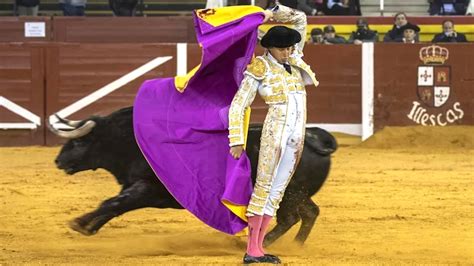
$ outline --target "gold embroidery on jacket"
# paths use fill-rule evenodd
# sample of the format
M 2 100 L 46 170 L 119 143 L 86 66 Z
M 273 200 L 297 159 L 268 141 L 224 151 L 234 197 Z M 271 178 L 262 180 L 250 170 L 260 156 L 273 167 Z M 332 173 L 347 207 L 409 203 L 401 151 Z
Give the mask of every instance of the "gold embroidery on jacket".
M 229 136 L 230 146 L 240 145 L 244 144 L 244 134 L 243 130 L 244 126 L 244 117 L 245 109 L 250 106 L 255 97 L 257 90 L 259 82 L 252 78 L 253 77 L 246 76 L 243 81 L 232 101 L 231 106 L 229 110 Z
M 267 71 L 265 62 L 262 61 L 264 60 L 260 57 L 255 57 L 257 58 L 252 59 L 251 63 L 247 66 L 246 72 L 247 72 L 253 76 L 255 78 L 259 80 L 263 79 L 266 72 Z

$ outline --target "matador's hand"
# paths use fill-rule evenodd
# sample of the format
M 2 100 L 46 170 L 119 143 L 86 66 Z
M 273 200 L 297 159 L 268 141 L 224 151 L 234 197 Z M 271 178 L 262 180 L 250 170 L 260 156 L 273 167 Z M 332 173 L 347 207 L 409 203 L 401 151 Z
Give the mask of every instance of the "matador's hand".
M 264 12 L 263 12 L 265 16 L 265 17 L 263 21 L 263 23 L 265 23 L 273 18 L 273 12 L 270 10 L 264 10 Z
M 236 159 L 240 158 L 241 154 L 242 154 L 244 149 L 243 150 L 243 145 L 236 145 L 238 146 L 234 146 L 230 148 L 230 154 L 234 157 L 232 158 Z

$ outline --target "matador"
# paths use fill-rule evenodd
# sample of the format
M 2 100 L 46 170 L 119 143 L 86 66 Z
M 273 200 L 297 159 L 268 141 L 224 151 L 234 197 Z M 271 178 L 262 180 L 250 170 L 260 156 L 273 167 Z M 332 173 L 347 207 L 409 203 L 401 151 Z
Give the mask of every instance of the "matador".
M 249 235 L 246 254 L 244 256 L 244 263 L 281 263 L 280 259 L 276 256 L 263 252 L 263 240 L 271 219 L 275 216 L 287 186 L 295 170 L 303 151 L 306 121 L 306 96 L 305 85 L 313 85 L 318 86 L 318 82 L 313 71 L 302 59 L 306 33 L 306 15 L 302 12 L 280 5 L 271 15 L 276 22 L 293 24 L 294 29 L 283 26 L 273 26 L 263 37 L 260 44 L 266 49 L 264 55 L 254 58 L 245 71 L 245 75 L 236 94 L 233 99 L 229 112 L 229 128 L 230 152 L 234 158 L 239 158 L 243 151 L 244 139 L 244 112 L 251 104 L 258 93 L 268 106 L 268 112 L 263 125 L 257 171 L 257 178 L 247 211 L 249 230 Z

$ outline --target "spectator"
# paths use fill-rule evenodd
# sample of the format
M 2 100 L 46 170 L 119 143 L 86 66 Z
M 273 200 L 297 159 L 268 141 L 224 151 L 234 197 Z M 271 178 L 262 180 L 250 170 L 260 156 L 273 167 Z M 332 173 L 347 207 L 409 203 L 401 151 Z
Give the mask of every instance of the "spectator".
M 260 7 L 264 9 L 269 9 L 275 6 L 276 4 L 275 0 L 255 0 L 255 5 Z M 242 2 L 242 0 L 238 0 L 232 1 L 229 0 L 231 3 L 228 4 L 231 5 L 240 5 L 243 3 L 247 4 L 248 5 L 252 3 L 250 2 Z M 234 4 L 232 4 L 233 1 Z
M 323 32 L 320 28 L 313 28 L 311 31 L 309 43 L 316 44 L 323 44 L 324 39 Z
M 413 24 L 408 23 L 401 27 L 401 29 L 403 32 L 403 37 L 401 41 L 401 42 L 406 43 L 417 43 L 418 41 L 416 38 L 417 35 L 420 30 L 421 29 L 417 26 Z
M 394 15 L 394 24 L 391 30 L 386 33 L 384 37 L 384 42 L 401 42 L 404 37 L 404 32 L 402 28 L 403 27 L 408 24 L 413 25 L 411 26 L 416 26 L 409 23 L 407 19 L 406 15 L 404 12 L 400 12 Z M 418 43 L 419 40 L 418 35 L 417 36 L 416 34 L 415 39 Z
M 301 10 L 302 11 L 307 15 L 312 16 L 319 15 L 323 15 L 324 5 L 323 0 L 297 0 L 297 9 Z
M 361 15 L 360 6 L 360 1 L 358 0 L 327 0 L 327 9 L 326 14 L 329 15 Z
M 467 42 L 466 36 L 465 35 L 461 33 L 457 33 L 454 29 L 454 25 L 453 21 L 449 20 L 445 20 L 442 24 L 443 32 L 435 35 L 432 41 L 433 43 L 444 42 Z
M 280 1 L 272 0 L 255 0 L 255 4 L 265 9 L 271 8 L 273 6 L 278 2 L 280 4 L 289 7 L 293 9 L 297 9 L 303 11 L 307 15 L 313 16 L 316 15 L 323 15 L 325 9 L 324 0 L 278 0 Z
M 428 0 L 428 1 L 430 5 L 429 11 L 430 15 L 464 15 L 468 6 L 468 0 Z
M 39 4 L 39 0 L 16 0 L 15 2 L 17 10 L 17 14 L 20 16 L 37 16 L 38 14 Z
M 449 1 L 447 0 L 442 1 L 445 2 L 454 2 L 452 3 L 454 10 L 454 14 L 450 14 L 453 15 L 464 15 L 466 14 L 469 3 L 469 0 L 453 0 Z M 445 5 L 444 3 L 443 6 Z
M 293 9 L 297 9 L 298 4 L 298 0 L 281 0 L 277 1 L 270 1 L 273 2 L 277 2 L 282 5 L 289 7 Z
M 355 32 L 353 31 L 347 43 L 351 43 L 359 45 L 363 43 L 364 42 L 377 42 L 378 40 L 378 32 L 376 31 L 370 30 L 369 27 L 367 20 L 364 18 L 359 18 L 356 23 L 357 29 Z
M 138 5 L 138 0 L 109 0 L 109 6 L 113 12 L 114 16 L 135 16 L 136 9 L 137 3 Z
M 428 0 L 429 5 L 429 9 L 428 11 L 431 16 L 435 15 L 439 15 L 441 10 L 441 1 L 439 0 Z
M 468 5 L 467 7 L 466 14 L 466 15 L 470 15 L 470 16 L 474 15 L 474 0 L 471 0 Z
M 328 25 L 324 27 L 324 38 L 323 43 L 326 44 L 345 44 L 346 42 L 345 38 L 336 34 L 335 28 L 331 25 Z
M 59 5 L 59 9 L 63 12 L 63 16 L 65 12 L 65 4 L 66 0 L 60 0 L 58 1 Z
M 85 11 L 86 1 L 88 0 L 59 0 L 60 6 L 63 11 L 63 15 L 66 16 L 85 16 Z

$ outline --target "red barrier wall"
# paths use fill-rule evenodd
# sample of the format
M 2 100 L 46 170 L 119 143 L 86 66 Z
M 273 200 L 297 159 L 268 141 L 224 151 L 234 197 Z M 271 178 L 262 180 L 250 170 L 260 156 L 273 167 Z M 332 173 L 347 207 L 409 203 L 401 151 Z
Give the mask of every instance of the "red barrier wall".
M 156 57 L 172 56 L 172 59 L 67 117 L 73 119 L 84 119 L 91 115 L 105 115 L 119 108 L 131 105 L 141 83 L 147 79 L 175 76 L 177 67 L 176 54 L 176 44 L 139 44 L 49 43 L 35 44 L 0 44 L 0 94 L 42 117 L 42 126 L 36 130 L 14 130 L 2 131 L 0 135 L 0 145 L 56 144 L 59 140 L 46 131 L 43 126 L 49 116 L 57 112 L 145 64 Z M 450 88 L 449 98 L 440 106 L 429 106 L 420 96 L 428 94 L 418 88 L 418 66 L 431 66 L 422 62 L 419 57 L 420 49 L 431 46 L 428 44 L 406 45 L 402 44 L 376 44 L 374 55 L 374 81 L 375 85 L 374 120 L 376 130 L 388 125 L 417 125 L 424 119 L 428 121 L 436 120 L 441 112 L 440 125 L 452 120 L 448 125 L 457 124 L 470 125 L 474 124 L 473 109 L 474 65 L 474 44 L 443 45 L 449 52 L 449 57 L 443 65 L 433 66 L 438 72 L 440 66 L 446 66 L 449 72 L 445 72 L 450 82 L 443 85 Z M 353 124 L 361 124 L 362 46 L 351 45 L 317 46 L 307 45 L 305 49 L 305 59 L 314 69 L 321 84 L 318 88 L 308 87 L 308 123 Z M 200 47 L 196 44 L 188 44 L 187 49 L 187 70 L 191 69 L 199 63 L 201 56 Z M 258 97 L 253 106 L 252 122 L 262 122 L 266 111 L 265 105 Z M 0 122 L 15 122 L 24 120 L 1 107 Z M 433 86 L 431 93 L 432 101 L 436 93 Z M 257 54 L 262 54 L 262 50 L 257 48 Z M 419 102 L 415 109 L 414 102 Z M 409 117 L 411 112 L 414 119 Z
M 0 44 L 0 95 L 9 101 L 26 109 L 35 115 L 39 116 L 42 122 L 44 117 L 45 99 L 45 86 L 44 47 L 25 44 Z M 26 129 L 0 130 L 0 146 L 33 145 L 44 145 L 44 122 L 38 128 L 34 130 Z M 31 123 L 30 121 L 11 111 L 4 106 L 0 106 L 0 123 Z
M 0 17 L 0 43 L 4 42 L 8 43 L 11 42 L 27 42 L 48 41 L 52 40 L 52 35 L 51 17 Z M 25 37 L 25 22 L 45 22 L 45 37 Z
M 428 125 L 473 124 L 474 96 L 473 90 L 474 86 L 474 49 L 473 44 L 438 44 L 434 51 L 432 45 L 415 44 L 407 46 L 392 44 L 377 44 L 375 48 L 375 106 L 374 117 L 376 130 L 387 126 L 401 126 L 421 124 Z M 434 64 L 423 60 L 429 60 L 433 53 L 437 54 L 442 48 L 444 56 L 440 58 L 443 63 Z M 429 53 L 420 57 L 420 51 Z
M 191 16 L 180 16 L 178 17 L 134 17 L 136 18 L 123 17 L 55 17 L 51 24 L 54 29 L 52 39 L 56 41 L 63 42 L 100 43 L 157 43 L 196 42 L 193 21 Z
M 176 45 L 172 44 L 168 45 L 162 44 L 158 45 L 150 44 L 124 44 L 120 45 L 112 44 L 108 45 L 84 44 L 59 44 L 48 47 L 46 55 L 47 83 L 46 96 L 47 100 L 46 111 L 46 118 L 53 114 L 109 84 L 157 57 L 172 56 L 171 60 L 147 72 L 107 95 L 94 101 L 89 105 L 71 115 L 69 118 L 78 120 L 86 118 L 93 114 L 106 115 L 119 108 L 132 105 L 137 91 L 143 81 L 155 78 L 172 76 L 176 75 Z M 46 145 L 58 143 L 58 139 L 49 132 L 46 132 Z
M 0 42 L 15 42 L 48 41 L 71 42 L 116 43 L 156 43 L 177 42 L 194 43 L 196 40 L 192 16 L 176 16 L 174 17 L 55 17 L 0 17 Z M 466 16 L 456 16 L 452 17 L 442 16 L 428 16 L 424 17 L 409 17 L 410 22 L 417 24 L 436 25 L 440 25 L 446 19 L 450 19 L 454 21 L 455 25 L 474 25 L 474 17 Z M 308 23 L 310 26 L 315 24 L 354 25 L 358 17 L 348 16 L 329 16 L 321 17 L 318 16 L 314 17 L 308 17 Z M 24 23 L 27 21 L 44 21 L 46 24 L 46 38 L 28 38 L 24 37 Z M 393 24 L 393 17 L 367 17 L 368 21 L 370 25 L 389 25 Z M 474 31 L 471 27 L 470 33 Z

